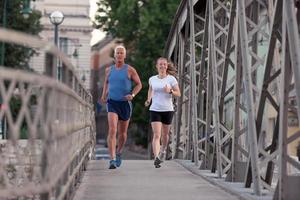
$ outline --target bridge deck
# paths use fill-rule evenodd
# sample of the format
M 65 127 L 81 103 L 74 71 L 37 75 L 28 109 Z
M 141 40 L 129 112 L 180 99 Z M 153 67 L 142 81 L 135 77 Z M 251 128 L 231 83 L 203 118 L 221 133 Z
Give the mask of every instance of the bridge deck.
M 200 177 L 191 173 L 179 164 L 173 161 L 166 161 L 160 169 L 155 169 L 153 165 L 153 161 L 147 160 L 124 160 L 122 166 L 122 167 L 115 170 L 111 170 L 107 169 L 108 165 L 107 161 L 90 161 L 88 168 L 84 175 L 79 187 L 76 192 L 74 200 L 133 200 L 137 199 L 142 200 L 169 200 L 180 200 L 184 199 L 195 200 L 237 200 L 237 197 L 227 193 L 218 187 L 213 185 Z

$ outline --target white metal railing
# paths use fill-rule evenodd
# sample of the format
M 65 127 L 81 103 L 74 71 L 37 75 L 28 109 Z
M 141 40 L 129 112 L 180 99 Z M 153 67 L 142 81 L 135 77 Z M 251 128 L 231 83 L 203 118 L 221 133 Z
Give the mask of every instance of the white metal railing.
M 0 140 L 0 199 L 17 199 L 21 198 L 36 199 L 69 199 L 89 158 L 95 143 L 95 129 L 94 114 L 91 95 L 84 87 L 81 81 L 76 75 L 73 67 L 65 55 L 60 52 L 54 45 L 37 38 L 10 30 L 0 29 L 0 40 L 7 43 L 38 50 L 46 54 L 44 74 L 40 74 L 11 69 L 5 66 L 0 66 L 0 95 L 1 99 L 0 120 L 2 122 L 4 139 Z M 62 63 L 61 70 L 61 80 L 57 80 L 57 63 Z

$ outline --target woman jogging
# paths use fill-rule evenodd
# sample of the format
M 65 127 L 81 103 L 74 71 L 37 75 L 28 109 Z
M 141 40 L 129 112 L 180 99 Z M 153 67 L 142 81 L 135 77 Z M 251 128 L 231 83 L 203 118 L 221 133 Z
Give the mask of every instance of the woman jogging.
M 173 96 L 179 97 L 181 95 L 177 80 L 175 79 L 176 72 L 171 64 L 169 64 L 166 58 L 161 57 L 156 60 L 156 66 L 158 74 L 150 77 L 149 82 L 148 96 L 145 102 L 146 108 L 151 102 L 150 111 L 150 118 L 153 134 L 152 146 L 154 157 L 154 164 L 156 168 L 159 168 L 162 162 L 165 155 L 169 139 L 169 133 L 171 125 L 174 112 Z M 162 136 L 162 145 L 160 145 L 160 140 Z

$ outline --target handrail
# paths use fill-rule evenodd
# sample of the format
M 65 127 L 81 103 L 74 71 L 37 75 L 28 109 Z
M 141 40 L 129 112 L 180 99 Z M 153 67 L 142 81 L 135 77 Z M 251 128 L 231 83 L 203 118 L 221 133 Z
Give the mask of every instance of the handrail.
M 11 69 L 7 67 L 0 67 L 0 98 L 2 99 L 0 113 L 0 121 L 3 125 L 7 138 L 0 140 L 0 199 L 7 198 L 29 197 L 43 199 L 70 199 L 80 178 L 80 176 L 93 152 L 95 141 L 95 130 L 94 111 L 91 95 L 76 74 L 73 66 L 66 56 L 53 45 L 38 38 L 11 30 L 0 29 L 0 41 L 34 49 L 47 54 L 45 65 L 45 71 L 41 74 L 26 71 Z M 50 73 L 56 66 L 57 60 L 60 60 L 66 73 L 62 75 L 62 80 L 57 80 L 55 74 Z

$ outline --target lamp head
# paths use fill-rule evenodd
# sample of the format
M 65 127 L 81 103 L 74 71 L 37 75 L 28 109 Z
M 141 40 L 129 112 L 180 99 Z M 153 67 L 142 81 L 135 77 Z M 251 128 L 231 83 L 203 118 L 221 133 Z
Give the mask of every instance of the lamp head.
M 50 18 L 50 22 L 55 25 L 59 25 L 63 22 L 64 18 L 64 16 L 62 12 L 60 11 L 55 11 L 51 13 L 49 17 Z
M 25 0 L 23 3 L 23 7 L 21 11 L 21 13 L 25 19 L 28 19 L 30 14 L 32 13 L 32 10 L 30 4 L 30 0 Z

